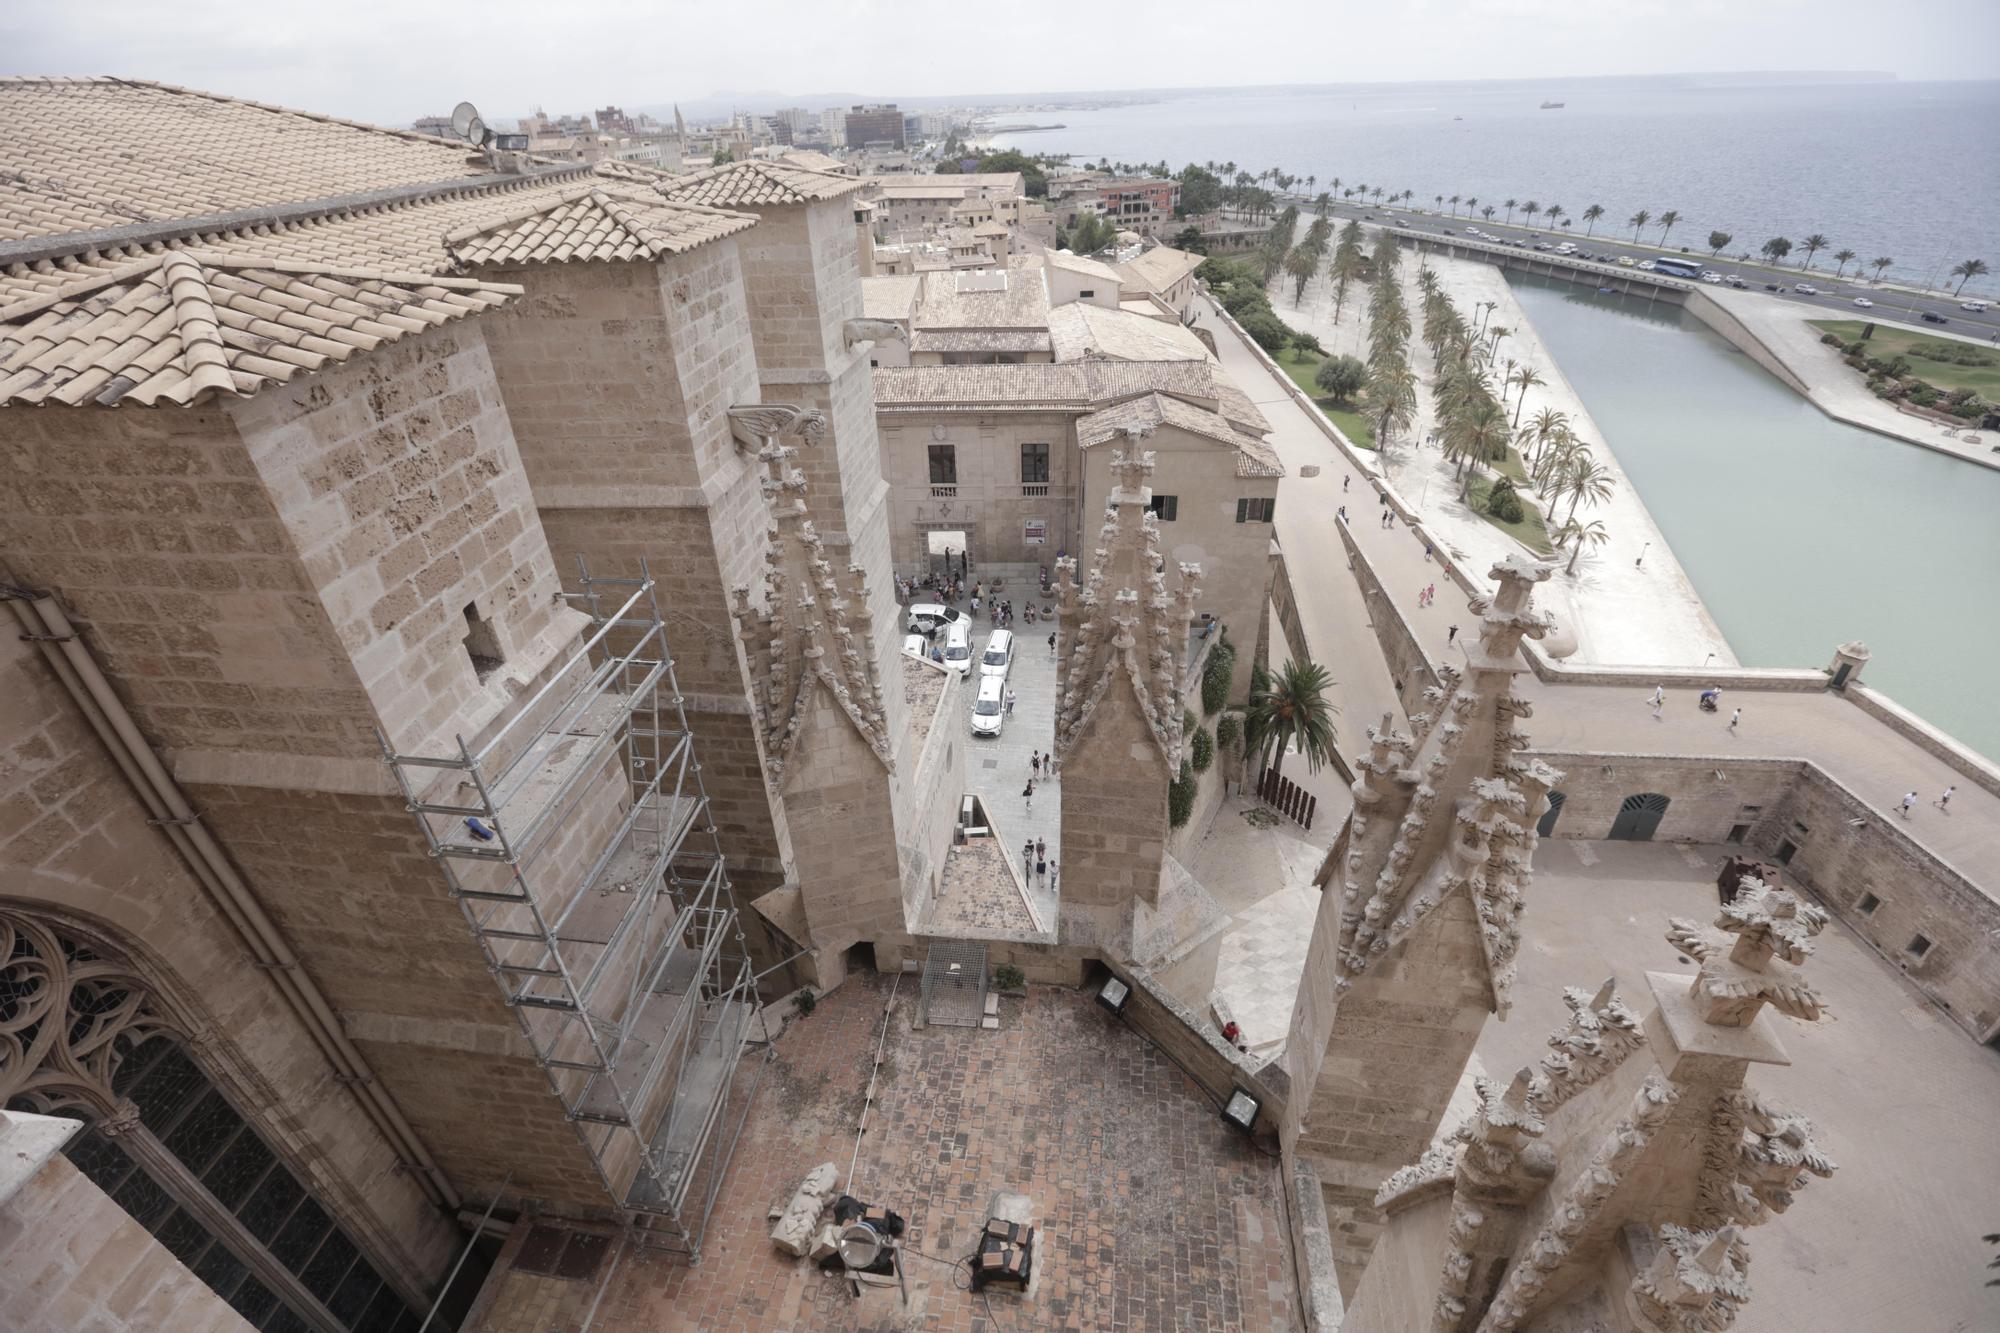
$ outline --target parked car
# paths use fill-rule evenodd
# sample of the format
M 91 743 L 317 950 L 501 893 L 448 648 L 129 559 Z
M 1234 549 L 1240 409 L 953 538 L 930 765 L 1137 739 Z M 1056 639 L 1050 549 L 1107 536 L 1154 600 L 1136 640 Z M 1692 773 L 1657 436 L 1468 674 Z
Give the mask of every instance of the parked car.
M 970 729 L 975 736 L 998 736 L 1003 729 L 1005 717 L 1004 698 L 1005 680 L 998 676 L 985 676 L 980 681 L 977 696 L 971 708 Z
M 980 662 L 979 672 L 982 677 L 995 676 L 1005 679 L 1012 662 L 1014 637 L 1011 631 L 999 628 L 989 634 Z
M 1864 296 L 1858 296 L 1853 299 L 1852 304 L 1857 307 L 1862 308 L 1872 308 L 1874 304 L 1872 300 Z
M 922 634 L 907 634 L 902 643 L 902 650 L 905 654 L 920 658 L 927 658 L 929 653 L 927 640 Z
M 935 634 L 940 627 L 951 624 L 961 619 L 961 613 L 955 608 L 933 603 L 916 603 L 907 608 L 905 627 L 908 632 L 930 636 Z
M 1941 325 L 1948 323 L 1947 317 L 1932 311 L 1925 311 L 1920 314 L 1923 321 Z
M 1794 286 L 1793 290 L 1797 293 L 1815 296 L 1821 294 L 1818 288 L 1808 283 L 1799 283 Z
M 944 665 L 962 676 L 970 676 L 972 663 L 972 651 L 968 624 L 961 619 L 950 624 L 945 631 L 946 636 L 943 652 Z

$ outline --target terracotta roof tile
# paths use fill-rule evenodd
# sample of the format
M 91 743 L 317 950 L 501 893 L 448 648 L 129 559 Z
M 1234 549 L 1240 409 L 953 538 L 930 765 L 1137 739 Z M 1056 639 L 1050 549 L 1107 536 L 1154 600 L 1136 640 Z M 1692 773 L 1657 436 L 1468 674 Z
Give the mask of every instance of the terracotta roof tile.
M 1164 246 L 1158 246 L 1147 250 L 1133 259 L 1113 266 L 1129 289 L 1163 293 L 1200 266 L 1205 257 Z
M 811 170 L 781 162 L 747 160 L 664 180 L 659 187 L 663 196 L 673 201 L 727 208 L 796 204 L 839 197 L 862 188 L 861 178 Z
M 1084 416 L 1076 423 L 1079 447 L 1088 448 L 1122 436 L 1127 430 L 1149 430 L 1165 424 L 1237 449 L 1236 472 L 1239 477 L 1282 477 L 1285 471 L 1274 450 L 1263 441 L 1233 429 L 1223 417 L 1162 393 L 1152 393 Z
M 1170 324 L 1119 309 L 1115 310 L 1077 301 L 1051 310 L 1048 323 L 1057 361 L 1068 362 L 1095 356 L 1130 361 L 1206 361 L 1210 354 L 1200 339 L 1177 323 Z
M 1023 353 L 1052 351 L 1049 331 L 1032 329 L 1010 330 L 920 330 L 914 332 L 910 348 L 911 352 L 966 353 Z
M 518 287 L 430 276 L 333 269 L 199 251 L 171 251 L 157 258 L 95 273 L 58 289 L 0 309 L 0 404 L 185 405 L 213 395 L 244 396 L 423 330 L 497 306 L 522 290 Z
M 632 189 L 590 188 L 564 194 L 553 201 L 537 200 L 531 212 L 493 223 L 476 223 L 446 235 L 445 244 L 460 266 L 657 259 L 685 252 L 707 242 L 745 230 L 758 221 L 751 215 L 661 200 L 657 195 Z

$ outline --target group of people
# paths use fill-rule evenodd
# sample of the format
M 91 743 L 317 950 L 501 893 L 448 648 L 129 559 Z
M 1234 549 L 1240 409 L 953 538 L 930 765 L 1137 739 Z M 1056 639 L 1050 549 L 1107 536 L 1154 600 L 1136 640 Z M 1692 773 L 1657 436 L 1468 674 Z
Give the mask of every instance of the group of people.
M 1032 800 L 1038 783 L 1055 780 L 1057 776 L 1057 767 L 1054 755 L 1036 750 L 1031 753 L 1031 773 L 1024 787 L 1022 795 L 1027 808 L 1032 810 Z
M 1945 813 L 1949 813 L 1950 803 L 1955 792 L 1955 784 L 1946 787 L 1938 798 L 1930 803 Z M 1910 816 L 1910 811 L 1918 798 L 1918 794 L 1914 789 L 1905 794 L 1900 804 L 1900 814 L 1907 820 Z
M 1704 712 L 1718 712 L 1721 692 L 1719 687 L 1710 686 L 1699 693 L 1697 706 Z M 1654 720 L 1662 722 L 1665 694 L 1664 685 L 1657 685 L 1648 700 Z M 1742 716 L 1742 708 L 1734 708 L 1727 728 L 1732 734 L 1737 732 Z
M 1059 873 L 1059 864 L 1047 857 L 1046 844 L 1044 840 L 1037 839 L 1024 843 L 1024 878 L 1045 883 L 1054 889 Z

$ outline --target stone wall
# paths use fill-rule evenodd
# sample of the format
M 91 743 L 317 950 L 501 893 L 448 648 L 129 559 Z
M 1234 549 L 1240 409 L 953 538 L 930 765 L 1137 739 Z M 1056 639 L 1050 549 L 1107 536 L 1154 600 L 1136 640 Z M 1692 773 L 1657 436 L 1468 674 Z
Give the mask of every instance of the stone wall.
M 74 921 L 133 961 L 192 1030 L 206 1035 L 197 1053 L 203 1065 L 364 1246 L 381 1269 L 414 1292 L 448 1264 L 455 1231 L 410 1178 L 395 1169 L 396 1153 L 355 1101 L 333 1081 L 334 1072 L 243 943 L 156 827 L 35 648 L 0 634 L 0 891 L 8 904 L 63 922 Z M 398 808 L 400 831 L 414 837 L 414 828 Z
M 1113 950 L 1120 930 L 1129 927 L 1130 905 L 1135 899 L 1157 904 L 1167 831 L 1167 786 L 1173 777 L 1119 665 L 1113 665 L 1114 675 L 1083 735 L 1061 759 L 1062 845 L 1061 938 L 1089 950 Z
M 1371 564 L 1360 551 L 1345 523 L 1336 523 L 1351 569 L 1366 601 L 1377 640 L 1393 680 L 1400 684 L 1405 713 L 1422 698 L 1425 690 L 1440 685 L 1434 669 L 1397 601 L 1384 590 Z M 1370 726 L 1379 719 L 1369 719 Z
M 1651 792 L 1671 799 L 1653 840 L 1711 845 L 1727 843 L 1738 828 L 1745 850 L 1783 864 L 1785 874 L 1802 884 L 1977 1040 L 1990 1041 L 2000 1027 L 2000 902 L 1905 835 L 1893 818 L 1883 816 L 1814 765 L 1791 761 L 1530 751 L 1568 774 L 1560 788 L 1566 800 L 1551 834 L 1560 838 L 1605 838 L 1625 796 Z M 1919 954 L 1910 948 L 1920 935 L 1931 943 Z
M 912 792 L 920 805 L 920 818 L 909 827 L 903 889 L 905 920 L 914 922 L 937 887 L 954 837 L 960 805 L 966 790 L 966 738 L 955 724 L 965 705 L 960 696 L 962 678 L 956 673 L 913 660 L 899 664 L 899 670 L 933 673 L 942 683 L 932 715 L 920 717 L 915 709 L 909 709 L 915 744 L 907 747 L 902 771 L 913 780 Z M 890 679 L 884 688 L 901 688 L 900 679 Z
M 927 557 L 927 531 L 941 527 L 966 531 L 975 564 L 1021 563 L 1053 565 L 1057 551 L 1079 551 L 1079 517 L 1082 513 L 1081 456 L 1074 443 L 1070 415 L 1022 413 L 985 416 L 947 410 L 931 413 L 894 410 L 879 416 L 881 467 L 890 484 L 889 519 L 893 559 L 899 568 L 924 567 Z M 1020 477 L 1022 444 L 1048 444 L 1050 465 L 1046 494 L 1025 495 Z M 933 495 L 928 452 L 932 444 L 953 445 L 958 479 L 951 495 Z M 1046 523 L 1045 542 L 1033 546 L 1024 539 L 1028 520 Z
M 64 1157 L 58 1155 L 47 1162 L 0 1210 L 0 1322 L 12 1329 L 76 1330 L 80 1333 L 148 1333 L 170 1329 L 177 1333 L 248 1333 L 251 1326 Z

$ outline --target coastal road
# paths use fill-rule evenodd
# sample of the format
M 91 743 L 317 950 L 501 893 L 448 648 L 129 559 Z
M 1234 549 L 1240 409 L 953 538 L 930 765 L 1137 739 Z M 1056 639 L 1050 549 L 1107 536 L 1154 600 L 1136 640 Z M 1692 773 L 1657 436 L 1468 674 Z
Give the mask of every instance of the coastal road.
M 1413 208 L 1362 205 L 1349 201 L 1332 205 L 1330 215 L 1469 239 L 1469 226 L 1509 244 L 1521 242 L 1524 248 L 1570 241 L 1599 261 L 1614 263 L 1621 255 L 1637 262 L 1668 255 L 1691 259 L 1726 276 L 1737 275 L 1754 290 L 1765 291 L 1767 283 L 1782 289 L 1777 294 L 1811 308 L 1821 318 L 1893 319 L 1919 325 L 1926 311 L 1945 320 L 1938 330 L 1989 341 L 2000 334 L 2000 305 L 1977 313 L 1961 309 L 1961 297 L 1917 294 L 1900 287 L 1869 284 L 1853 271 L 1836 280 L 1832 270 L 1769 266 L 1761 261 L 1710 257 L 1705 247 L 1691 243 L 1687 251 L 1620 239 L 1613 230 L 1589 236 L 1570 227 L 1551 230 Z M 1311 216 L 1312 200 L 1291 195 L 1280 202 L 1298 205 L 1302 215 Z M 1800 281 L 1818 289 L 1818 295 L 1799 293 L 1794 289 Z M 1875 302 L 1872 309 L 1853 306 L 1856 296 Z M 1823 250 L 1814 263 L 1831 262 Z M 1963 300 L 1985 300 L 1974 291 Z
M 1516 687 L 1537 706 L 1526 728 L 1537 749 L 1812 761 L 1874 811 L 1991 896 L 2000 897 L 2000 798 L 1844 697 L 1827 692 L 1784 692 L 1726 688 L 1721 714 L 1700 713 L 1695 699 L 1706 680 L 1684 668 L 1663 672 L 1668 698 L 1659 721 L 1646 704 L 1655 679 L 1636 676 L 1628 686 L 1541 682 L 1525 665 Z M 1347 493 L 1350 531 L 1433 662 L 1464 660 L 1460 644 L 1446 645 L 1448 626 L 1460 626 L 1460 643 L 1477 625 L 1464 596 L 1424 554 L 1423 541 L 1402 524 L 1381 528 L 1369 473 L 1330 441 L 1204 298 L 1197 304 L 1199 323 L 1214 333 L 1222 366 L 1272 422 L 1271 442 L 1287 467 L 1277 506 L 1277 530 L 1300 603 L 1300 615 L 1313 659 L 1327 665 L 1339 683 L 1341 751 L 1351 757 L 1361 752 L 1366 729 L 1398 701 L 1371 624 L 1371 612 L 1349 568 L 1334 524 L 1343 475 L 1354 475 Z M 1902 795 L 1914 788 L 1920 801 L 1908 820 L 1894 813 Z M 1957 787 L 1948 814 L 1928 804 L 1949 785 Z M 1418 589 L 1437 584 L 1435 604 L 1418 607 Z M 1728 732 L 1728 710 L 1740 706 L 1745 716 L 1736 734 Z M 1467 569 L 1476 585 L 1488 582 L 1484 569 Z M 1298 476 L 1308 463 L 1322 468 L 1315 478 Z

